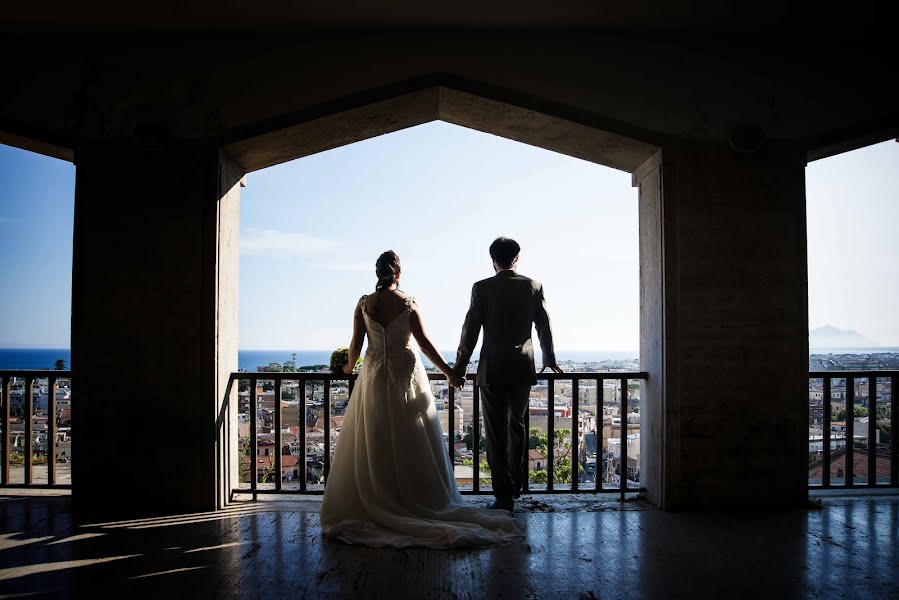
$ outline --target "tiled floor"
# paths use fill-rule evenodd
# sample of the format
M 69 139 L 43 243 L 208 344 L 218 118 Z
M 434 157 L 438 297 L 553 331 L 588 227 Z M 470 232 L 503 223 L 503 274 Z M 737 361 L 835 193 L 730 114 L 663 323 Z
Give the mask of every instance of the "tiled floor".
M 0 595 L 50 595 L 56 597 L 97 597 L 102 590 L 118 597 L 196 598 L 215 597 L 281 598 L 309 597 L 446 598 L 745 598 L 899 598 L 899 496 L 824 497 L 822 508 L 776 513 L 742 514 L 661 513 L 633 500 L 620 505 L 609 496 L 605 501 L 526 499 L 518 517 L 529 535 L 526 543 L 475 551 L 454 551 L 367 549 L 321 539 L 316 500 L 272 500 L 241 504 L 221 512 L 128 522 L 73 525 L 68 496 L 24 496 L 0 491 Z

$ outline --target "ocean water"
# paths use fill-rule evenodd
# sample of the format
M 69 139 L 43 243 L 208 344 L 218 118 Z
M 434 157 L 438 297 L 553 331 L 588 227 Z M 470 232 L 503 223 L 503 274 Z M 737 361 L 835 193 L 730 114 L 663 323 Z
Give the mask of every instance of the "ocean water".
M 70 368 L 70 349 L 4 349 L 0 348 L 0 369 L 35 369 L 40 370 L 53 369 L 56 360 L 61 359 L 65 361 L 66 369 Z
M 291 359 L 291 351 L 239 350 L 238 366 L 241 371 L 256 371 L 257 366 L 266 366 L 273 362 L 283 364 Z M 639 358 L 639 351 L 557 351 L 557 361 L 598 362 L 606 360 L 630 360 Z M 322 350 L 320 351 L 296 351 L 296 361 L 297 367 L 312 365 L 329 364 L 332 350 Z M 455 361 L 455 351 L 442 350 L 441 354 L 446 362 Z M 538 363 L 541 359 L 541 355 L 538 351 L 535 358 Z M 429 361 L 422 356 L 424 364 L 430 366 Z M 477 360 L 477 353 L 472 357 Z
M 52 369 L 56 360 L 61 359 L 65 361 L 67 368 L 71 368 L 70 349 L 0 349 L 0 369 Z M 273 362 L 283 364 L 291 359 L 292 352 L 288 350 L 240 350 L 238 354 L 238 369 L 254 373 L 258 366 L 266 366 Z M 568 360 L 590 362 L 599 362 L 605 360 L 629 360 L 638 358 L 638 351 L 558 351 L 556 360 L 563 361 Z M 297 367 L 328 364 L 332 350 L 295 350 Z M 452 362 L 455 358 L 455 351 L 441 351 L 445 360 Z M 541 357 L 539 352 L 535 358 L 539 361 Z
M 65 361 L 67 368 L 71 368 L 70 349 L 0 349 L 0 369 L 52 369 L 56 360 L 61 359 Z M 254 373 L 258 366 L 266 366 L 273 362 L 282 364 L 291 359 L 292 352 L 288 350 L 240 350 L 238 354 L 238 369 Z M 609 360 L 636 360 L 640 353 L 634 349 L 624 351 L 557 351 L 557 361 L 598 362 Z M 295 350 L 297 367 L 328 364 L 332 350 Z M 874 348 L 812 349 L 811 354 L 869 354 L 899 352 L 898 347 L 878 347 Z M 455 351 L 440 351 L 446 361 L 455 360 Z M 539 351 L 535 357 L 538 363 L 541 358 Z M 478 358 L 476 353 L 473 359 Z

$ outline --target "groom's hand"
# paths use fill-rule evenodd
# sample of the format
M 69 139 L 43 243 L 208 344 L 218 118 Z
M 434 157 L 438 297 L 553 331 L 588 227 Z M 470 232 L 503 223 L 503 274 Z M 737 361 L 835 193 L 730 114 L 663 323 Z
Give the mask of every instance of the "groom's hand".
M 557 364 L 553 363 L 553 364 L 544 365 L 541 369 L 540 373 L 542 373 L 548 368 L 552 371 L 556 372 L 557 373 L 563 373 L 563 371 Z
M 464 377 L 457 374 L 453 374 L 448 377 L 448 381 L 449 385 L 453 387 L 460 388 L 464 387 L 465 381 Z

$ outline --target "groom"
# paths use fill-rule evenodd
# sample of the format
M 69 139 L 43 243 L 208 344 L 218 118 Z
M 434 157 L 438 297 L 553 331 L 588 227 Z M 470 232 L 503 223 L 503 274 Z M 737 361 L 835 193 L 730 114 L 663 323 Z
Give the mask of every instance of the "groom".
M 541 284 L 515 272 L 520 250 L 519 245 L 512 239 L 499 237 L 491 245 L 489 250 L 496 276 L 475 283 L 472 289 L 471 303 L 464 323 L 454 368 L 456 378 L 464 376 L 481 328 L 485 330 L 475 384 L 480 387 L 487 444 L 487 453 L 496 501 L 487 507 L 513 511 L 514 498 L 518 498 L 527 478 L 528 433 L 524 425 L 531 386 L 537 383 L 531 338 L 532 322 L 536 327 L 543 355 L 542 364 L 559 374 L 563 371 L 556 365 L 549 317 L 547 313 Z

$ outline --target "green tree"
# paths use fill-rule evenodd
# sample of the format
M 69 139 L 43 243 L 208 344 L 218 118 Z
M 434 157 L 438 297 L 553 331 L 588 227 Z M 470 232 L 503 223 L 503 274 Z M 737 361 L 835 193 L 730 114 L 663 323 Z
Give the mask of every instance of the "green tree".
M 539 428 L 535 427 L 530 427 L 529 430 L 529 441 L 528 446 L 530 450 L 537 449 L 541 446 L 541 435 L 544 439 L 546 436 Z
M 892 444 L 892 438 L 891 425 L 882 423 L 877 425 L 880 432 L 880 436 L 879 439 L 881 444 Z
M 270 455 L 268 464 L 263 467 L 263 471 L 260 477 L 259 483 L 269 483 L 274 481 L 275 461 L 275 457 Z
M 537 471 L 529 471 L 529 482 L 537 484 L 546 484 L 548 480 L 548 472 L 545 470 L 541 470 Z
M 571 442 L 571 430 L 563 428 L 554 431 L 552 458 L 550 460 L 549 441 L 548 434 L 535 427 L 529 428 L 530 440 L 529 447 L 538 451 L 545 459 L 553 461 L 553 484 L 560 484 L 571 483 L 573 476 L 573 466 L 572 455 L 574 448 Z M 548 469 L 537 471 L 530 471 L 528 480 L 535 483 L 546 483 L 548 478 Z M 577 464 L 578 474 L 584 470 Z
M 485 460 L 481 460 L 479 463 L 479 474 L 484 474 L 489 475 L 491 472 L 488 462 Z M 473 459 L 463 459 L 461 465 L 473 466 Z M 492 481 L 489 477 L 487 478 L 482 478 L 479 480 L 483 483 L 492 483 Z
M 61 371 L 66 369 L 66 367 L 65 360 L 61 359 L 57 359 L 54 364 L 54 370 Z
M 854 414 L 856 419 L 868 416 L 868 410 L 866 407 L 858 406 L 854 406 Z M 831 417 L 833 421 L 846 421 L 847 413 L 846 409 L 841 409 Z
M 238 483 L 249 483 L 249 474 L 253 469 L 255 465 L 252 464 L 252 460 L 247 461 L 250 454 L 250 442 L 248 438 L 244 438 L 239 441 L 239 462 Z
M 473 430 L 470 426 L 466 428 L 466 432 L 462 439 L 465 442 L 467 450 L 471 450 L 473 446 Z M 486 436 L 481 436 L 479 440 L 479 452 L 486 452 Z

